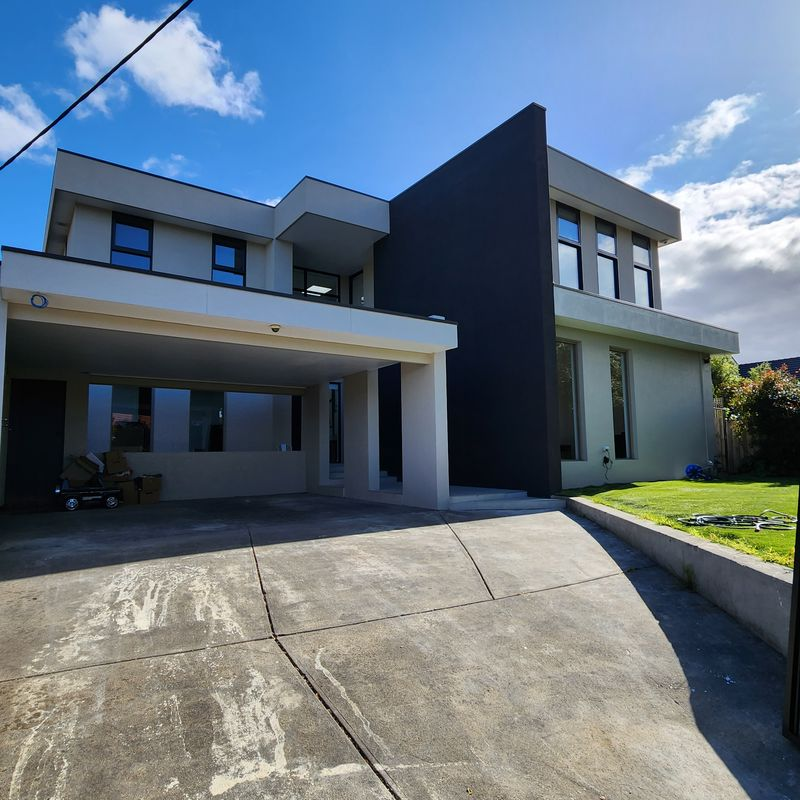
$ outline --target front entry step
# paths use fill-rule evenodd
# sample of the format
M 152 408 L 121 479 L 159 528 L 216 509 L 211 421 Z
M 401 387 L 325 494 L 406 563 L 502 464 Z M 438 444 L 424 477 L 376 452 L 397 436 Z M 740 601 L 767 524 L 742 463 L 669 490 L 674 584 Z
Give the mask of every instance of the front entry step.
M 510 510 L 562 510 L 566 507 L 564 499 L 529 497 L 525 491 L 451 486 L 449 509 L 453 511 Z

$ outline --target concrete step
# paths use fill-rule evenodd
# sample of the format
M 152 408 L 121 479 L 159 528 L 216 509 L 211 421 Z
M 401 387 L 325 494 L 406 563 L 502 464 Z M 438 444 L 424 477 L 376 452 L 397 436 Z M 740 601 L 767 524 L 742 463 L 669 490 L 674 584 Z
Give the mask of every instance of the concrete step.
M 525 499 L 495 500 L 486 500 L 454 505 L 451 502 L 450 511 L 559 511 L 565 509 L 565 500 L 559 499 L 526 497 Z
M 527 492 L 519 490 L 511 490 L 465 487 L 451 487 L 450 500 L 451 507 L 473 504 L 477 502 L 496 501 L 507 501 L 528 499 Z

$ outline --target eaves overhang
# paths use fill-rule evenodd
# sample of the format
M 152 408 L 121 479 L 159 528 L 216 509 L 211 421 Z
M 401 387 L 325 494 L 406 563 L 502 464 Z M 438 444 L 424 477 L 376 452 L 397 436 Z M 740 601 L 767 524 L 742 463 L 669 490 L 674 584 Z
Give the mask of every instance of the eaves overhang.
M 739 340 L 736 332 L 670 314 L 657 309 L 648 308 L 624 301 L 610 299 L 578 290 L 556 285 L 554 289 L 554 300 L 556 324 L 564 327 L 597 332 L 689 350 L 710 354 L 739 353 Z

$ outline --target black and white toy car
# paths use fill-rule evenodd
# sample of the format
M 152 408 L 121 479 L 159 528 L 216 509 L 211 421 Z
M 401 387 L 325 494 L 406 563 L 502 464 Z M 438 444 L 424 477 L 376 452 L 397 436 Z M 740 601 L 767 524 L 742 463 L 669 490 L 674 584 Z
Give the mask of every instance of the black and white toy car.
M 84 506 L 102 505 L 109 509 L 117 508 L 120 502 L 122 494 L 121 488 L 107 488 L 102 485 L 75 487 L 71 487 L 66 479 L 61 485 L 56 487 L 55 494 L 58 502 L 68 511 L 74 511 Z

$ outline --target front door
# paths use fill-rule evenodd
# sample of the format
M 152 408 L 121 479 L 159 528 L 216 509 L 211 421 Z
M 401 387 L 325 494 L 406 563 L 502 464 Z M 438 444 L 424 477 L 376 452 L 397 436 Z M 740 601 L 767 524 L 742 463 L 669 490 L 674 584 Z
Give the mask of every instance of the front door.
M 63 467 L 66 383 L 62 381 L 12 379 L 10 389 L 8 442 L 6 474 L 6 506 L 19 510 L 35 510 L 53 507 L 53 491 Z

